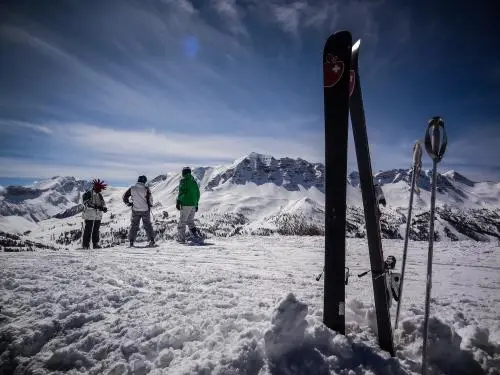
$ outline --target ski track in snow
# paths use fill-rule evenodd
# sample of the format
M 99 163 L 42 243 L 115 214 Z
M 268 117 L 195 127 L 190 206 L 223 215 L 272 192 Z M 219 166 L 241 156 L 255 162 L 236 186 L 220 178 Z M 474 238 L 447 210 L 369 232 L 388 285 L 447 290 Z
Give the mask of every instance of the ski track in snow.
M 209 246 L 183 246 L 172 241 L 164 242 L 157 249 L 117 247 L 90 251 L 76 250 L 0 253 L 0 358 L 1 374 L 249 374 L 416 374 L 420 371 L 427 254 L 427 243 L 410 241 L 400 327 L 396 334 L 397 356 L 394 360 L 377 347 L 371 278 L 355 276 L 370 268 L 366 240 L 348 239 L 347 260 L 351 275 L 346 291 L 347 337 L 337 335 L 322 324 L 323 282 L 314 280 L 323 267 L 324 241 L 322 237 L 271 237 L 208 238 Z M 435 244 L 430 332 L 431 374 L 500 374 L 500 251 L 495 243 L 462 242 Z M 396 271 L 401 269 L 402 241 L 388 240 L 384 242 L 384 255 L 395 255 L 398 261 Z M 392 303 L 391 318 L 395 315 L 396 304 Z

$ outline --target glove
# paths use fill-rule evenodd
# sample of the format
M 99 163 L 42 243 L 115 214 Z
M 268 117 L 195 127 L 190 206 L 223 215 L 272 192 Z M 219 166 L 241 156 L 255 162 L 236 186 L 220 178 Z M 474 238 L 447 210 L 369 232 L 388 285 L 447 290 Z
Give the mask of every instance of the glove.
M 102 210 L 105 214 L 108 210 L 106 207 L 103 207 Z
M 198 206 L 195 206 L 195 212 L 199 211 L 198 210 Z
M 177 210 L 181 210 L 181 203 L 178 199 L 176 202 L 176 208 Z
M 129 202 L 128 201 L 127 206 L 132 207 L 133 207 L 133 203 Z

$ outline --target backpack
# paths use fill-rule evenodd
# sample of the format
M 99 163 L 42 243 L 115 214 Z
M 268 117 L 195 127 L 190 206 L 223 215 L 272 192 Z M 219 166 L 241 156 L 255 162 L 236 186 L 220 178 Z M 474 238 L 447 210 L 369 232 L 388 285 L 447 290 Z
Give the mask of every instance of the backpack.
M 90 200 L 92 197 L 92 191 L 88 190 L 90 191 L 85 192 L 82 197 L 83 202 Z
M 149 209 L 151 209 L 150 200 L 151 195 L 151 191 L 150 191 L 149 187 L 146 187 L 146 201 Z

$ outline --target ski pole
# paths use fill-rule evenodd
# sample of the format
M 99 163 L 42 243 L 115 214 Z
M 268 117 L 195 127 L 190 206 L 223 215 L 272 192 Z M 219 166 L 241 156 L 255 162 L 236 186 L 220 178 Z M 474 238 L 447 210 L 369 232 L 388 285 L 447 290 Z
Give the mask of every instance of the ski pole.
M 426 151 L 433 161 L 433 167 L 431 191 L 429 237 L 427 273 L 425 308 L 423 335 L 422 371 L 422 375 L 427 375 L 428 348 L 428 330 L 429 318 L 430 300 L 432 281 L 432 264 L 433 252 L 434 230 L 435 204 L 437 177 L 437 163 L 440 162 L 445 152 L 447 144 L 447 138 L 443 119 L 438 116 L 429 119 L 428 126 L 425 136 L 425 143 Z M 442 131 L 442 140 L 440 136 Z
M 319 281 L 321 278 L 324 272 L 324 267 L 322 271 L 320 274 L 318 274 L 317 278 L 316 276 L 316 281 Z
M 396 313 L 395 324 L 394 328 L 397 329 L 398 325 L 401 304 L 402 302 L 403 285 L 405 270 L 410 226 L 411 228 L 411 217 L 412 213 L 413 197 L 416 181 L 419 175 L 422 163 L 422 153 L 421 140 L 417 140 L 413 147 L 413 170 L 411 182 L 411 186 L 408 210 L 406 228 L 405 233 L 402 266 L 399 288 L 398 295 L 399 300 L 398 300 Z

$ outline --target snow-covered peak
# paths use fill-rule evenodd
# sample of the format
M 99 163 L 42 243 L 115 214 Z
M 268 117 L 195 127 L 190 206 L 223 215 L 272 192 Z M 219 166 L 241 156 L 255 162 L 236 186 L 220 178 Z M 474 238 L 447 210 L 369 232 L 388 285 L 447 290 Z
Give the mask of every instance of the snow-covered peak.
M 360 181 L 359 172 L 355 171 L 352 171 L 352 172 L 348 174 L 347 179 L 348 184 L 349 184 L 354 187 L 359 187 L 360 183 Z
M 80 197 L 82 193 L 91 188 L 91 182 L 83 180 L 79 180 L 74 177 L 62 177 L 58 176 L 47 180 L 37 181 L 30 185 L 23 186 L 11 185 L 6 187 L 0 191 L 0 215 L 4 216 L 13 215 L 21 216 L 36 221 L 42 220 L 57 214 L 68 209 L 79 203 Z
M 35 181 L 31 184 L 24 186 L 29 189 L 44 191 L 53 190 L 61 192 L 67 192 L 71 191 L 75 188 L 81 191 L 83 191 L 90 188 L 91 182 L 89 181 L 78 179 L 72 176 L 56 176 L 49 179 L 37 181 Z
M 396 183 L 400 181 L 410 182 L 410 170 L 404 169 L 392 169 L 390 170 L 377 172 L 374 176 L 374 179 L 382 186 L 386 184 Z
M 229 184 L 244 185 L 248 183 L 252 183 L 259 185 L 270 183 L 281 186 L 290 191 L 297 191 L 301 189 L 308 189 L 315 187 L 323 192 L 324 188 L 324 165 L 317 163 L 310 163 L 302 159 L 281 158 L 277 159 L 271 156 L 256 153 L 252 153 L 242 158 L 238 159 L 228 167 L 222 169 L 213 175 L 206 185 L 206 189 L 211 190 Z
M 455 170 L 451 170 L 446 172 L 442 175 L 444 176 L 455 181 L 462 183 L 468 186 L 474 186 L 474 182 L 470 180 L 461 174 L 455 171 Z
M 274 215 L 279 212 L 301 213 L 320 212 L 324 204 L 324 165 L 320 163 L 312 163 L 302 159 L 281 158 L 255 153 L 251 153 L 227 165 L 208 167 L 191 166 L 193 175 L 198 182 L 202 193 L 201 205 L 204 211 L 216 210 L 235 213 L 243 212 L 250 218 Z M 38 221 L 63 213 L 65 217 L 79 211 L 74 207 L 81 202 L 81 194 L 91 187 L 91 182 L 71 177 L 58 176 L 44 181 L 39 181 L 27 186 L 8 186 L 0 190 L 0 216 L 18 215 L 34 221 Z M 472 182 L 454 170 L 437 175 L 437 205 L 464 208 L 500 208 L 500 183 Z M 374 179 L 382 186 L 388 206 L 392 208 L 407 207 L 410 191 L 412 173 L 411 169 L 393 169 L 376 173 Z M 181 174 L 181 170 L 160 175 L 149 181 L 153 194 L 155 205 L 168 211 L 175 210 L 175 202 Z M 427 209 L 430 201 L 430 189 L 432 178 L 432 170 L 421 170 L 417 180 L 419 191 L 414 200 L 416 208 Z M 347 206 L 357 207 L 362 205 L 359 174 L 356 170 L 347 175 Z M 121 199 L 124 189 L 110 187 L 103 193 L 111 212 L 124 213 L 128 208 L 124 206 Z
M 267 165 L 271 164 L 273 160 L 277 160 L 271 155 L 263 154 L 255 152 L 252 152 L 248 154 L 237 159 L 232 163 L 233 165 L 238 164 L 239 164 L 243 161 L 246 160 L 255 164 L 259 163 Z

